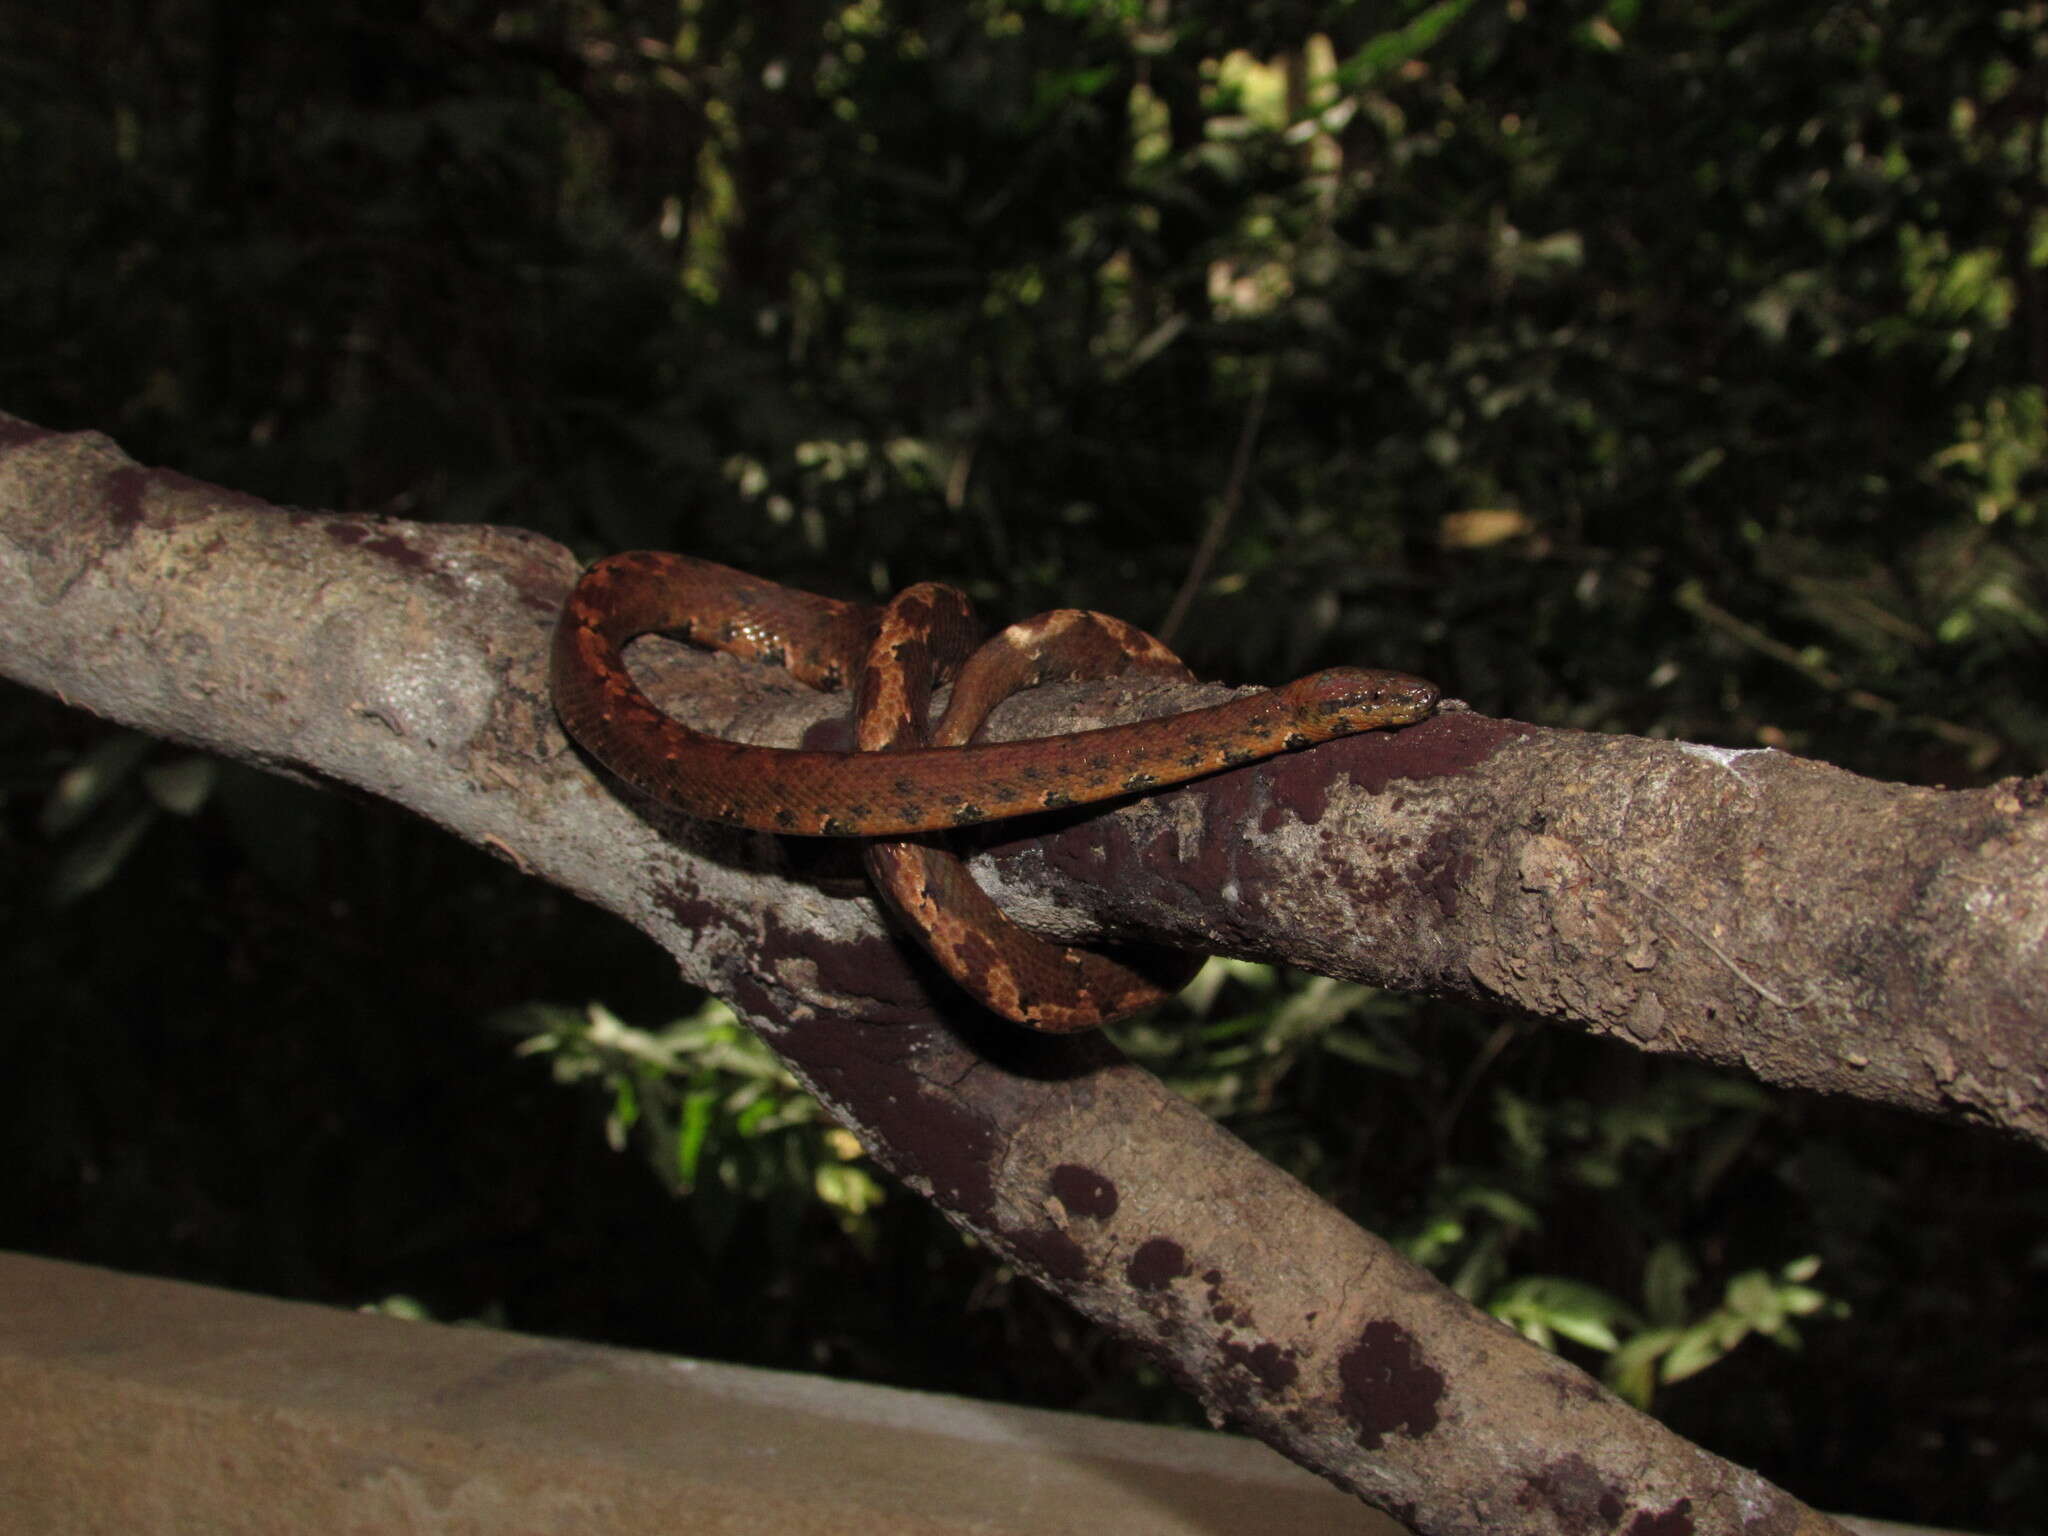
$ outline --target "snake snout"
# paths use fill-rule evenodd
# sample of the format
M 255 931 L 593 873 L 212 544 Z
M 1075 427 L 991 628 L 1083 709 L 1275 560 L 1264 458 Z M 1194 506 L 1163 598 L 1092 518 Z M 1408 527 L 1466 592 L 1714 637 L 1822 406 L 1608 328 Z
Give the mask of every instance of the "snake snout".
M 1404 673 L 1357 668 L 1335 668 L 1310 675 L 1296 685 L 1301 691 L 1299 706 L 1303 724 L 1322 736 L 1410 724 L 1429 716 L 1441 697 L 1439 688 L 1427 680 Z

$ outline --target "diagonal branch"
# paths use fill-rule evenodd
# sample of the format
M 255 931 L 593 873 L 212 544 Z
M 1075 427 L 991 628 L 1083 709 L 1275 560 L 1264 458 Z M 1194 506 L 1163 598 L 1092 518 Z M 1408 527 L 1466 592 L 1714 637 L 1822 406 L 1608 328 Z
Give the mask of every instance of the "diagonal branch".
M 1036 1039 L 956 1011 L 816 848 L 648 816 L 590 773 L 556 730 L 543 685 L 546 634 L 573 567 L 559 547 L 518 533 L 286 511 L 132 464 L 96 435 L 61 436 L 0 417 L 0 665 L 10 675 L 140 728 L 389 797 L 630 918 L 673 952 L 686 975 L 726 995 L 882 1160 L 963 1226 L 1106 1326 L 1145 1344 L 1213 1410 L 1426 1533 L 1627 1529 L 1812 1533 L 1836 1528 L 1760 1480 L 1696 1449 L 1459 1300 L 1096 1041 Z M 1912 978 L 1871 934 L 1844 973 L 1808 970 L 1803 925 L 1828 916 L 1812 889 L 1765 889 L 1763 872 L 1807 869 L 1812 843 L 1782 837 L 1783 806 L 1844 821 L 1903 816 L 1914 837 L 1879 867 L 1850 849 L 1856 877 L 1899 879 L 1892 910 L 1946 916 L 1949 891 L 1992 926 L 2035 910 L 1998 878 L 2039 858 L 2030 797 L 2012 789 L 1954 798 L 1869 784 L 1809 764 L 1533 731 L 1465 714 L 1385 740 L 1361 738 L 1057 828 L 1012 830 L 982 861 L 1010 900 L 1065 937 L 1137 931 L 1387 982 L 1494 998 L 1802 1080 L 1813 1062 L 1769 1033 L 1784 1014 L 1828 1045 Z M 707 728 L 769 741 L 816 740 L 830 707 L 744 666 L 653 647 L 645 676 L 663 700 Z M 1968 1047 L 1957 1023 L 1942 1036 L 1951 1097 L 2039 1116 L 2038 1076 Z M 1017 701 L 997 729 L 1028 734 L 1098 721 L 1133 703 L 1112 685 Z M 2025 946 L 1980 935 L 1955 938 L 1917 996 L 1978 978 Z M 1864 1039 L 1864 1073 L 1894 1099 L 1913 1100 L 1912 1051 Z M 1778 942 L 1760 940 L 1751 903 L 1763 904 Z M 1678 859 L 1711 851 L 1691 884 Z M 1697 995 L 1727 1000 L 1726 1012 L 1693 1012 Z

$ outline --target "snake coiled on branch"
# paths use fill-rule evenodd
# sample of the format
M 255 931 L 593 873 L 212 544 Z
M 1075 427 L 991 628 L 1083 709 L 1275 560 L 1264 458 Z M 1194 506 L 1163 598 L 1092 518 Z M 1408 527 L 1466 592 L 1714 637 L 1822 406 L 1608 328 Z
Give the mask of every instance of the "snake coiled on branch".
M 870 839 L 863 862 L 885 901 L 955 980 L 992 1010 L 1038 1029 L 1060 1032 L 1096 1027 L 1158 1002 L 1185 982 L 1191 960 L 1122 956 L 1052 944 L 1019 928 L 973 883 L 960 859 L 924 834 L 1148 792 L 1348 734 L 1415 723 L 1434 711 L 1439 690 L 1419 677 L 1367 668 L 1333 668 L 1221 705 L 1063 736 L 994 744 L 972 740 L 990 711 L 1010 693 L 1039 684 L 1137 673 L 1188 681 L 1192 674 L 1160 641 L 1120 620 L 1084 610 L 1057 610 L 1012 626 L 984 643 L 965 594 L 934 582 L 910 587 L 881 609 L 824 598 L 678 553 L 634 552 L 599 560 L 574 587 L 556 626 L 552 663 L 553 702 L 569 734 L 612 772 L 649 796 L 688 815 L 763 832 Z M 690 730 L 657 708 L 630 677 L 621 652 L 630 639 L 654 631 L 783 668 L 799 681 L 822 690 L 855 688 L 855 751 L 833 752 L 744 745 Z M 951 681 L 952 693 L 936 726 L 928 719 L 935 689 Z

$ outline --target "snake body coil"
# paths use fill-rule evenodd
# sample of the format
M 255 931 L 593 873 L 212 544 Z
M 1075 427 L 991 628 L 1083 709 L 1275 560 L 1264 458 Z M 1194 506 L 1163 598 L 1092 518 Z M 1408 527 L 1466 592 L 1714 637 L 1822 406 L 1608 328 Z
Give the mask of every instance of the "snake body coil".
M 1436 687 L 1404 673 L 1337 668 L 1219 706 L 1051 738 L 968 745 L 987 712 L 1011 692 L 1042 682 L 1136 672 L 1187 678 L 1186 668 L 1152 636 L 1106 616 L 1067 609 L 1016 625 L 977 649 L 977 630 L 963 595 L 933 583 L 911 588 L 882 611 L 807 594 L 685 555 L 643 552 L 611 556 L 590 568 L 573 590 L 556 627 L 552 667 L 553 701 L 569 733 L 611 771 L 647 794 L 692 816 L 772 833 L 888 839 L 1087 804 L 1168 786 L 1351 733 L 1417 722 L 1435 709 Z M 1088 1028 L 1159 1000 L 1156 967 L 1139 966 L 1133 990 L 1109 975 L 1082 976 L 1100 956 L 1044 943 L 1003 919 L 951 854 L 922 842 L 888 841 L 868 850 L 869 872 L 925 946 L 988 1006 L 1041 1029 Z M 857 684 L 857 752 L 825 752 L 743 745 L 690 730 L 659 710 L 629 677 L 620 652 L 632 637 L 657 631 L 775 665 L 821 690 Z M 934 730 L 926 719 L 932 686 L 959 675 L 946 716 Z

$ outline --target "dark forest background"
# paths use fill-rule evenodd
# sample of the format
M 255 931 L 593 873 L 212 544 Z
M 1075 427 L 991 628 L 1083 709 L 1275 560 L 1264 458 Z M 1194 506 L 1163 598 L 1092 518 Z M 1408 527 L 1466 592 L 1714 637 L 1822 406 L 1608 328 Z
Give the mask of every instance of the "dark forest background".
M 2048 372 L 2048 4 L 1229 0 L 335 0 L 0 3 L 0 406 L 51 427 L 104 429 L 137 457 L 288 504 L 533 527 L 578 549 L 680 548 L 840 596 L 950 579 L 999 617 L 1095 605 L 1165 633 L 1205 675 L 1266 682 L 1345 660 L 1419 670 L 1483 710 L 1569 727 L 1784 749 L 1892 780 L 1961 786 L 2040 770 L 2048 753 L 2048 531 L 2042 511 Z M 228 1286 L 1118 1415 L 1191 1422 L 1196 1410 L 1144 1363 L 981 1254 L 863 1162 L 716 1003 L 685 992 L 650 943 L 410 818 L 132 736 L 14 688 L 0 695 L 1 1245 Z M 1754 1084 L 1427 1000 L 1217 962 L 1184 1001 L 1122 1033 L 1130 1048 L 1248 1140 L 1493 1310 L 1626 1389 L 1684 1432 L 1835 1509 L 2001 1531 L 2048 1532 L 2048 1161 L 1980 1135 Z

